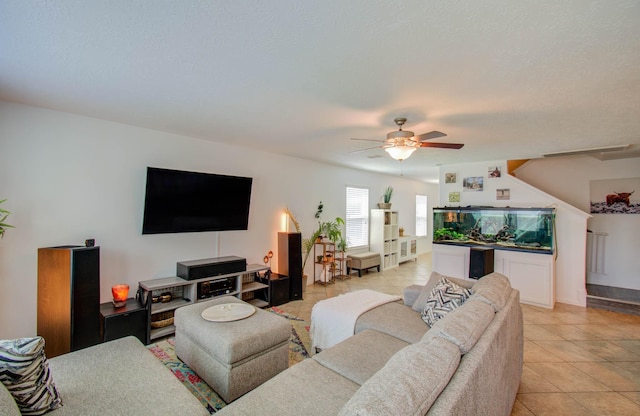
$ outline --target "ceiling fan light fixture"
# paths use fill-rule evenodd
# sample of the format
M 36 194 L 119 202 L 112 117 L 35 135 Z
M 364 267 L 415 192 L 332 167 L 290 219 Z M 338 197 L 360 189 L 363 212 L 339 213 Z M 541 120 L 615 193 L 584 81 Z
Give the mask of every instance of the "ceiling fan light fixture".
M 385 148 L 385 151 L 388 152 L 391 157 L 397 160 L 401 161 L 405 160 L 411 156 L 416 149 L 416 147 L 403 145 L 401 146 L 396 146 Z

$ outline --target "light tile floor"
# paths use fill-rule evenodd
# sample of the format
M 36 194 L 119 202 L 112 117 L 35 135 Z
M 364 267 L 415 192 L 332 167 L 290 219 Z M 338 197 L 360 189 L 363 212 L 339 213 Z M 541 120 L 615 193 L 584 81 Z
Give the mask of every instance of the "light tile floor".
M 523 375 L 512 415 L 579 415 L 583 416 L 600 415 L 640 415 L 640 316 L 630 315 L 557 303 L 553 310 L 523 305 L 525 346 Z M 427 254 L 419 257 L 417 261 L 411 261 L 381 273 L 366 273 L 360 278 L 354 273 L 351 278 L 328 286 L 318 285 L 308 286 L 304 294 L 304 300 L 290 302 L 279 307 L 285 311 L 310 321 L 311 309 L 317 301 L 359 289 L 367 288 L 386 293 L 402 295 L 403 288 L 411 284 L 424 284 L 431 272 L 431 256 Z

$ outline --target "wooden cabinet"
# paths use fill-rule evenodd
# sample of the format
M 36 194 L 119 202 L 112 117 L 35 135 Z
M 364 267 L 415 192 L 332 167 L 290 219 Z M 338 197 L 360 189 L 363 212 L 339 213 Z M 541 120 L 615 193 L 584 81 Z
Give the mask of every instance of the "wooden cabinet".
M 384 270 L 398 266 L 400 259 L 399 249 L 400 247 L 398 217 L 398 211 L 379 209 L 371 209 L 370 230 L 370 250 L 381 254 L 382 258 L 381 269 Z
M 177 308 L 197 302 L 206 301 L 219 296 L 228 295 L 240 298 L 257 307 L 268 306 L 268 302 L 253 294 L 270 286 L 256 280 L 256 272 L 268 270 L 270 267 L 255 264 L 247 266 L 245 271 L 238 272 L 192 280 L 187 280 L 177 277 L 169 277 L 144 281 L 140 281 L 138 291 L 141 302 L 145 305 L 148 313 L 147 344 L 155 339 L 175 333 L 175 327 L 173 323 L 173 313 Z M 223 290 L 212 289 L 206 296 L 198 291 L 198 284 L 214 281 L 227 281 L 231 284 Z M 166 302 L 162 301 L 162 294 L 166 294 Z M 160 297 L 158 302 L 153 302 L 156 296 Z
M 100 247 L 68 246 L 38 248 L 37 334 L 45 338 L 45 352 L 48 357 L 52 357 L 100 343 Z

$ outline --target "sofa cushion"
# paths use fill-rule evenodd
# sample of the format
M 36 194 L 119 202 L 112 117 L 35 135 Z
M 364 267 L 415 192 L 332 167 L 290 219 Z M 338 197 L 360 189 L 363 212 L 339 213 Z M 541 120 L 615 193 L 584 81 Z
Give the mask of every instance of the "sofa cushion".
M 448 340 L 458 346 L 461 354 L 465 354 L 471 350 L 495 316 L 495 312 L 491 306 L 485 303 L 473 300 L 473 295 L 460 307 L 452 311 L 445 317 L 436 322 L 430 330 L 426 333 L 421 342 L 428 341 L 430 338 L 438 336 Z
M 268 415 L 277 416 L 332 415 L 336 415 L 359 388 L 359 385 L 326 368 L 313 359 L 307 359 L 294 365 L 215 413 L 216 415 L 225 416 Z M 186 411 L 173 414 L 187 415 Z
M 460 307 L 471 294 L 470 290 L 454 283 L 443 277 L 436 285 L 427 300 L 425 307 L 422 313 L 422 318 L 429 326 L 433 326 L 437 321 L 441 319 L 456 308 Z
M 495 312 L 497 312 L 503 309 L 507 302 L 511 293 L 511 286 L 508 278 L 500 273 L 494 272 L 483 277 L 476 282 L 471 289 L 478 300 L 486 303 L 492 306 Z
M 29 338 L 21 338 L 14 340 L 0 340 L 0 380 L 13 396 L 18 407 L 23 415 L 41 415 L 51 410 L 59 408 L 63 405 L 58 391 L 53 381 L 44 350 L 45 340 L 40 336 Z
M 400 302 L 392 302 L 372 309 L 364 313 L 356 320 L 355 333 L 361 332 L 367 329 L 372 329 L 400 339 L 408 343 L 418 343 L 428 328 L 422 320 L 420 314 L 415 312 L 410 308 L 404 305 Z
M 401 349 L 409 345 L 408 343 L 392 336 L 373 330 L 365 330 L 314 356 L 313 359 L 329 369 L 356 383 L 361 385 L 385 365 L 390 358 Z
M 159 360 L 135 337 L 129 336 L 58 356 L 49 359 L 51 370 L 55 377 L 57 387 L 64 402 L 64 406 L 52 412 L 51 416 L 102 415 L 141 415 L 148 416 L 181 415 L 209 415 L 208 411 L 163 363 Z
M 435 286 L 441 279 L 445 278 L 459 286 L 464 287 L 470 289 L 476 281 L 470 281 L 440 274 L 434 271 L 431 274 L 426 284 L 422 288 L 420 294 L 413 304 L 412 307 L 413 310 L 420 313 L 424 310 L 427 300 L 430 295 L 432 290 Z
M 351 398 L 340 411 L 339 416 L 390 415 L 424 415 L 447 384 L 459 365 L 460 359 L 460 353 L 457 347 L 451 343 L 441 338 L 434 338 L 424 343 L 419 343 L 408 346 L 394 355 L 385 366 L 368 380 Z

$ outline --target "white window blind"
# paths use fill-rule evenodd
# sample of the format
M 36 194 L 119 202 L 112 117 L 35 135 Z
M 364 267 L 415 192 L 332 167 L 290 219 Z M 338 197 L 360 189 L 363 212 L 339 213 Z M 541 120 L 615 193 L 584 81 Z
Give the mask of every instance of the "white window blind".
M 368 246 L 369 216 L 369 190 L 365 188 L 346 187 L 346 230 L 347 246 L 351 248 L 355 247 Z
M 428 222 L 427 213 L 427 196 L 423 195 L 416 195 L 416 236 L 427 236 L 427 226 Z

